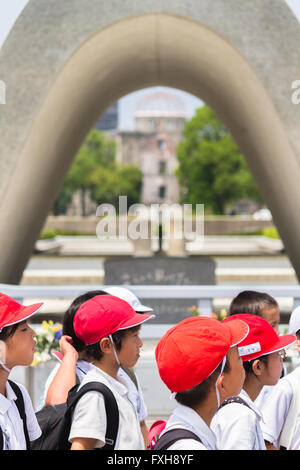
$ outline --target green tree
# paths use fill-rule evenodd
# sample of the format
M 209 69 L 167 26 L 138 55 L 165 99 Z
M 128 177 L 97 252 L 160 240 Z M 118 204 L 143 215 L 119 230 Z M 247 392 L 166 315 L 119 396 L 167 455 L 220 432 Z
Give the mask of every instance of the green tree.
M 68 173 L 63 187 L 54 205 L 54 210 L 61 213 L 70 200 L 66 199 L 75 191 L 80 191 L 81 197 L 82 214 L 86 215 L 85 201 L 87 192 L 89 192 L 91 199 L 100 204 L 104 202 L 114 204 L 117 209 L 118 205 L 118 199 L 119 195 L 126 195 L 128 198 L 128 205 L 139 202 L 142 182 L 142 173 L 140 169 L 134 165 L 126 165 L 116 162 L 116 143 L 107 137 L 107 135 L 94 129 L 88 134 L 87 138 L 79 150 Z
M 85 202 L 86 192 L 94 190 L 94 173 L 100 166 L 109 169 L 113 169 L 115 164 L 115 153 L 116 149 L 115 142 L 108 139 L 104 133 L 93 129 L 89 134 L 87 138 L 79 150 L 69 171 L 66 178 L 65 185 L 73 192 L 80 189 L 81 197 L 82 214 L 86 216 Z
M 181 202 L 194 204 L 203 203 L 215 213 L 223 214 L 227 206 L 240 198 L 249 198 L 254 200 L 261 201 L 261 197 L 255 182 L 239 149 L 224 126 L 212 110 L 205 105 L 197 110 L 194 116 L 186 122 L 183 134 L 183 139 L 177 147 L 177 156 L 179 164 L 176 173 L 179 181 Z
M 129 206 L 140 201 L 141 188 L 142 184 L 142 172 L 136 165 L 122 165 L 118 164 L 113 170 L 99 167 L 93 176 L 94 180 L 94 186 L 92 192 L 92 199 L 98 203 L 96 204 L 108 203 L 113 204 L 117 211 L 119 203 L 119 196 L 127 196 L 127 205 Z

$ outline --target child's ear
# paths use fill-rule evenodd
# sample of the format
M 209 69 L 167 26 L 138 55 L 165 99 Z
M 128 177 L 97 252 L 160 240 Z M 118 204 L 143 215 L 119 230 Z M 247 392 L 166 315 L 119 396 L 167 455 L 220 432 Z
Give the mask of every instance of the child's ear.
M 263 368 L 263 364 L 258 358 L 256 361 L 255 359 L 252 365 L 252 369 L 255 375 L 260 376 L 262 373 Z
M 100 350 L 105 354 L 109 353 L 111 350 L 112 344 L 110 338 L 106 337 L 105 337 L 101 339 L 99 343 Z
M 217 382 L 217 387 L 218 389 L 221 402 L 226 398 L 228 397 L 228 391 L 227 393 L 226 383 L 225 374 L 222 373 L 218 379 Z M 213 383 L 213 388 L 215 388 L 215 383 Z

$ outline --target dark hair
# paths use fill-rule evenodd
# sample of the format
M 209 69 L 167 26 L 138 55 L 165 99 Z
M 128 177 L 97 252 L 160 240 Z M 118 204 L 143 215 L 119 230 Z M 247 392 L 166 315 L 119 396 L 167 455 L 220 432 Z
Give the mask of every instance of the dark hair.
M 268 294 L 254 291 L 243 291 L 236 296 L 232 301 L 229 308 L 229 315 L 242 314 L 253 314 L 258 316 L 262 316 L 262 310 L 267 308 L 278 307 L 278 303 L 273 297 Z
M 11 326 L 5 327 L 3 329 L 0 333 L 0 340 L 2 341 L 6 341 L 9 337 L 13 336 L 21 322 Z
M 140 325 L 134 327 L 125 329 L 123 330 L 119 330 L 112 334 L 112 338 L 117 352 L 119 352 L 122 346 L 122 342 L 125 337 L 126 337 L 128 333 L 132 332 L 139 331 L 140 327 Z M 100 360 L 103 356 L 103 354 L 100 347 L 100 341 L 99 341 L 95 343 L 84 347 L 84 356 L 88 359 L 93 359 Z
M 73 341 L 72 346 L 87 359 L 93 359 L 100 360 L 103 355 L 99 345 L 99 341 L 91 345 L 85 345 L 85 343 L 76 336 L 73 325 L 74 317 L 77 311 L 82 304 L 88 300 L 96 296 L 101 295 L 108 295 L 107 292 L 100 290 L 96 290 L 94 291 L 89 291 L 77 297 L 71 304 L 64 314 L 62 331 L 63 335 L 67 335 L 71 337 Z M 120 351 L 122 344 L 122 340 L 129 332 L 136 331 L 140 330 L 140 324 L 139 326 L 118 331 L 112 334 L 112 338 L 117 351 Z
M 248 361 L 243 361 L 243 365 L 246 375 L 251 375 L 249 374 L 255 375 L 254 371 L 253 370 L 253 365 L 254 361 L 258 360 L 262 362 L 267 366 L 268 364 L 268 355 L 264 355 Z
M 189 389 L 182 392 L 178 392 L 175 396 L 176 401 L 181 404 L 192 408 L 196 406 L 201 404 L 207 397 L 211 388 L 211 384 L 217 380 L 217 378 L 221 371 L 221 363 L 217 368 L 209 377 L 199 384 Z M 228 373 L 230 370 L 230 366 L 228 361 L 226 361 L 223 372 Z
M 67 335 L 71 337 L 73 341 L 73 346 L 78 353 L 84 350 L 86 346 L 85 343 L 78 338 L 75 333 L 73 323 L 75 314 L 81 305 L 88 300 L 96 296 L 101 295 L 107 295 L 106 291 L 98 290 L 93 291 L 89 291 L 75 298 L 66 311 L 63 318 L 63 324 L 62 331 L 63 335 Z

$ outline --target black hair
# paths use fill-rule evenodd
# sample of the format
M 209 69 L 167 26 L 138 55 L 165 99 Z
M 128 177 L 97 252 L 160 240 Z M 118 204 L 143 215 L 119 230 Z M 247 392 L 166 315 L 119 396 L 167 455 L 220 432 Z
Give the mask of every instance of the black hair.
M 71 337 L 73 341 L 72 345 L 76 349 L 77 353 L 83 351 L 86 347 L 85 343 L 78 338 L 75 333 L 73 323 L 75 314 L 81 305 L 88 300 L 96 296 L 101 295 L 107 295 L 106 291 L 100 290 L 96 290 L 92 291 L 89 291 L 75 298 L 66 311 L 63 318 L 63 322 L 62 331 L 63 335 L 67 335 Z
M 73 342 L 72 344 L 76 351 L 82 355 L 82 358 L 90 359 L 100 360 L 103 355 L 99 345 L 99 341 L 91 345 L 87 345 L 81 340 L 76 336 L 73 323 L 75 314 L 81 305 L 88 300 L 96 296 L 101 295 L 109 295 L 108 293 L 102 290 L 96 290 L 92 291 L 89 291 L 77 297 L 71 304 L 64 314 L 62 331 L 63 335 L 67 335 L 71 337 Z M 139 331 L 140 325 L 139 326 L 118 331 L 112 334 L 112 338 L 117 351 L 120 351 L 122 345 L 122 341 L 125 336 L 131 331 Z
M 246 376 L 251 374 L 254 375 L 255 375 L 254 371 L 253 370 L 253 365 L 254 361 L 258 360 L 265 364 L 267 367 L 268 363 L 268 355 L 264 355 L 248 361 L 243 361 L 243 365 L 246 375 Z
M 0 333 L 0 340 L 2 341 L 6 341 L 9 337 L 13 336 L 21 322 L 11 326 L 5 327 L 3 329 Z
M 134 327 L 116 331 L 116 332 L 111 335 L 117 352 L 119 352 L 122 346 L 122 342 L 125 337 L 126 337 L 128 333 L 132 332 L 139 331 L 140 327 L 140 325 Z M 87 359 L 92 359 L 99 360 L 103 357 L 103 353 L 101 350 L 100 345 L 100 341 L 99 341 L 95 343 L 84 347 L 84 357 Z
M 215 371 L 206 379 L 199 384 L 185 391 L 176 393 L 175 398 L 177 402 L 183 405 L 193 408 L 199 405 L 208 397 L 211 387 L 212 383 L 216 381 L 218 376 L 221 371 L 221 364 L 219 364 Z M 228 373 L 230 370 L 230 366 L 228 361 L 226 361 L 223 372 Z
M 268 294 L 254 291 L 243 291 L 236 296 L 232 301 L 229 308 L 229 315 L 242 314 L 253 314 L 258 316 L 262 316 L 262 310 L 274 307 L 278 308 L 278 303 L 273 297 Z

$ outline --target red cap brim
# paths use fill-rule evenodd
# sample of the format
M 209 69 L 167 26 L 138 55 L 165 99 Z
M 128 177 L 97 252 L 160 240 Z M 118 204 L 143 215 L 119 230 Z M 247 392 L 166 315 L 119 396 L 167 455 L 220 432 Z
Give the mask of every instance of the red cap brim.
M 155 318 L 155 315 L 151 314 L 152 315 L 148 315 L 136 313 L 135 315 L 130 318 L 130 319 L 123 322 L 118 328 L 118 330 L 123 330 L 128 328 L 132 328 L 140 325 L 146 321 L 152 318 Z
M 37 312 L 44 304 L 45 303 L 36 303 L 38 304 L 33 304 L 29 306 L 24 306 L 20 309 L 18 313 L 13 316 L 8 322 L 1 326 L 0 330 L 6 327 L 11 326 L 26 320 Z
M 243 357 L 242 356 L 243 361 L 246 360 L 251 360 L 256 358 L 262 356 L 274 353 L 286 348 L 290 346 L 296 342 L 297 338 L 295 335 L 289 334 L 291 335 L 286 335 L 278 336 L 278 341 L 269 348 L 266 350 L 264 350 L 263 354 L 259 353 L 257 353 Z

